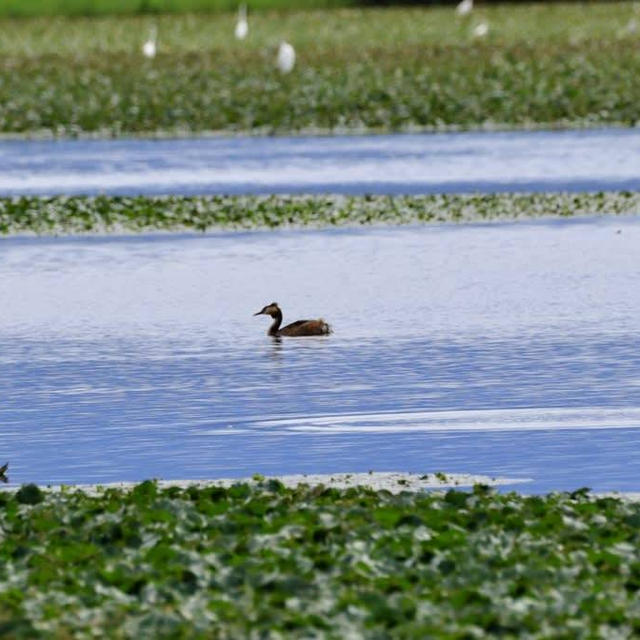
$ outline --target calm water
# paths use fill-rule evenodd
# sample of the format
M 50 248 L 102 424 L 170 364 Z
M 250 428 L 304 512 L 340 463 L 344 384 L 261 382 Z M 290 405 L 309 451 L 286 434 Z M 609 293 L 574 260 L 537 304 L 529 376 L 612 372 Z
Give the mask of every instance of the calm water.
M 0 241 L 0 429 L 0 463 L 10 459 L 12 482 L 101 482 L 159 477 L 169 479 L 277 473 L 384 470 L 470 472 L 533 478 L 529 491 L 588 486 L 597 489 L 638 489 L 640 428 L 640 220 L 632 218 L 584 221 L 328 231 L 67 239 L 7 239 Z M 283 306 L 286 321 L 322 315 L 336 328 L 331 337 L 274 341 L 265 336 L 268 320 L 251 314 L 274 299 Z
M 305 193 L 323 192 L 344 193 L 417 193 L 442 192 L 640 189 L 640 129 L 607 129 L 582 131 L 475 133 L 277 138 L 219 138 L 182 140 L 34 141 L 0 142 L 0 195 L 35 194 L 76 194 Z

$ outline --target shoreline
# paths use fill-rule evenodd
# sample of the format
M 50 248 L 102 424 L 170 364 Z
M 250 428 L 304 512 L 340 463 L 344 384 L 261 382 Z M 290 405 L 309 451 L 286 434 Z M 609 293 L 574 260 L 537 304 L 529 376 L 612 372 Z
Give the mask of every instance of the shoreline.
M 68 132 L 59 135 L 49 129 L 19 132 L 0 132 L 0 142 L 64 142 L 79 141 L 166 140 L 267 138 L 347 137 L 357 137 L 399 135 L 433 135 L 459 133 L 481 133 L 536 132 L 619 130 L 640 129 L 640 124 L 621 121 L 601 122 L 574 120 L 558 120 L 560 121 L 519 123 L 497 122 L 469 124 L 409 125 L 397 128 L 379 127 L 306 127 L 290 130 L 281 130 L 268 127 L 240 130 L 210 130 L 164 129 L 145 131 L 124 131 L 115 135 L 108 130 Z
M 326 474 L 300 474 L 265 476 L 256 473 L 252 477 L 169 480 L 153 480 L 160 489 L 175 487 L 183 489 L 190 487 L 204 488 L 215 487 L 229 488 L 235 485 L 242 484 L 256 485 L 273 480 L 280 481 L 286 488 L 294 488 L 301 485 L 316 486 L 323 485 L 331 488 L 346 489 L 353 487 L 369 488 L 378 491 L 387 491 L 394 494 L 404 491 L 418 492 L 427 489 L 450 488 L 469 488 L 475 485 L 483 485 L 495 487 L 530 482 L 531 478 L 510 478 L 506 477 L 458 473 L 445 473 L 437 472 L 422 474 L 392 471 L 388 472 L 340 473 Z M 90 495 L 99 495 L 108 489 L 114 489 L 130 491 L 143 482 L 129 481 L 108 483 L 93 483 L 38 485 L 41 489 L 53 492 L 82 491 Z M 10 491 L 18 490 L 21 486 L 10 484 L 1 488 Z
M 159 490 L 176 488 L 182 490 L 192 488 L 203 490 L 217 487 L 227 489 L 240 485 L 249 485 L 252 489 L 274 481 L 280 482 L 286 489 L 295 489 L 306 486 L 312 488 L 323 486 L 330 489 L 361 489 L 397 495 L 403 493 L 438 492 L 438 490 L 468 490 L 478 486 L 492 488 L 508 487 L 522 496 L 528 495 L 515 488 L 521 484 L 525 490 L 528 483 L 533 482 L 534 478 L 462 473 L 431 472 L 422 474 L 396 471 L 371 471 L 367 472 L 346 472 L 319 474 L 310 473 L 274 475 L 255 474 L 249 477 L 224 478 L 177 479 L 171 480 L 153 479 L 96 483 L 78 483 L 42 484 L 34 485 L 47 494 L 62 495 L 81 493 L 89 497 L 100 497 L 110 490 L 114 490 L 129 493 L 144 483 L 153 482 Z M 585 495 L 593 499 L 612 498 L 631 503 L 640 502 L 640 491 L 594 491 L 588 490 Z M 10 482 L 0 486 L 0 493 L 14 493 L 30 483 L 14 484 Z M 557 493 L 571 493 L 583 489 L 560 489 L 542 495 L 549 495 Z

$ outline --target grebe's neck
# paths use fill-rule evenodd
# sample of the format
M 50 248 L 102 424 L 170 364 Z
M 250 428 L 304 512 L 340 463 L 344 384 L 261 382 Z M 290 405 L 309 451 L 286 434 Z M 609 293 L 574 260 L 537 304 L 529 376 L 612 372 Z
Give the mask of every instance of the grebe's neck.
M 279 328 L 282 322 L 282 312 L 278 308 L 273 316 L 274 320 L 270 328 L 269 327 L 268 335 L 273 336 L 277 336 Z

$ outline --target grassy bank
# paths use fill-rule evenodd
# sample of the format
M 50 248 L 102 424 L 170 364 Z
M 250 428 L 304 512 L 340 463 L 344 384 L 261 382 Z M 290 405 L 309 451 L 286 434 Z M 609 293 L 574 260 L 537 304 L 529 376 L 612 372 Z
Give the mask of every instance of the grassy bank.
M 31 484 L 15 494 L 0 493 L 0 634 L 4 637 L 94 637 L 105 633 L 114 638 L 155 637 L 188 638 L 288 637 L 433 637 L 444 638 L 509 637 L 575 637 L 630 637 L 640 632 L 640 504 L 590 496 L 585 492 L 526 497 L 514 493 L 499 495 L 480 485 L 471 492 L 389 494 L 360 488 L 341 490 L 321 487 L 288 489 L 274 479 L 224 487 L 162 489 L 149 481 L 129 490 L 109 489 L 94 497 L 78 491 L 44 494 Z
M 311 227 L 354 226 L 373 224 L 406 224 L 491 221 L 596 215 L 640 214 L 640 192 L 600 192 L 579 194 L 554 193 L 524 194 L 390 196 L 271 196 L 131 197 L 34 197 L 0 198 L 0 234 L 34 233 L 44 235 L 108 232 L 175 231 L 199 231 L 233 229 L 268 229 L 294 227 Z
M 569 126 L 616 123 L 635 124 L 640 116 L 640 60 L 638 39 L 631 26 L 640 19 L 630 3 L 500 6 L 478 9 L 469 20 L 457 18 L 451 8 L 367 10 L 353 9 L 299 12 L 261 12 L 250 15 L 250 38 L 240 43 L 233 39 L 234 14 L 73 19 L 0 20 L 0 133 L 71 135 L 89 133 L 111 136 L 159 132 L 185 134 L 207 131 L 279 133 L 301 131 L 438 129 L 450 126 L 531 126 L 541 123 Z M 276 45 L 283 37 L 295 45 L 299 59 L 293 73 L 282 76 L 274 67 Z M 152 60 L 143 59 L 140 48 L 152 25 L 158 28 L 158 56 Z M 473 27 L 484 20 L 489 23 L 489 35 L 474 39 Z

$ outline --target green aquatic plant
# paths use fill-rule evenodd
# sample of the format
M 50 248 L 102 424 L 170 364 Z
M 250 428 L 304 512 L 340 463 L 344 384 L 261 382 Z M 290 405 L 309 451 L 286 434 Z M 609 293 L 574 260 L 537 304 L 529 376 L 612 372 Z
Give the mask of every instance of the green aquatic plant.
M 13 135 L 98 136 L 145 135 L 191 135 L 206 131 L 272 133 L 327 131 L 395 131 L 485 127 L 588 126 L 607 124 L 634 125 L 640 117 L 640 61 L 631 24 L 635 14 L 627 3 L 590 3 L 586 6 L 546 5 L 501 6 L 478 9 L 478 18 L 490 22 L 490 36 L 474 40 L 466 22 L 456 19 L 451 8 L 274 12 L 259 13 L 252 22 L 251 36 L 240 44 L 233 37 L 234 17 L 229 14 L 78 19 L 0 20 L 0 132 Z M 276 71 L 274 43 L 286 36 L 298 54 L 295 71 L 285 76 Z M 141 43 L 151 26 L 158 29 L 158 51 L 153 61 L 142 58 Z
M 393 493 L 354 487 L 344 490 L 322 486 L 286 488 L 279 480 L 256 478 L 250 485 L 163 487 L 148 481 L 129 489 L 106 488 L 89 493 L 67 487 L 64 491 L 41 491 L 40 500 L 23 501 L 24 493 L 0 492 L 0 636 L 13 638 L 109 636 L 114 637 L 230 638 L 241 637 L 478 637 L 495 636 L 545 638 L 559 629 L 570 629 L 572 637 L 630 637 L 640 631 L 640 608 L 637 595 L 640 584 L 640 504 L 614 498 L 593 496 L 586 490 L 538 496 L 496 492 L 481 485 L 469 492 Z
M 441 223 L 454 223 L 558 217 L 628 214 L 640 214 L 640 193 L 619 191 L 575 194 L 563 193 L 402 196 L 211 196 L 122 197 L 118 196 L 76 197 L 30 197 L 0 198 L 0 234 L 33 233 L 45 235 L 109 232 L 132 232 L 162 230 L 202 232 L 219 229 L 272 229 L 284 227 L 315 227 Z

